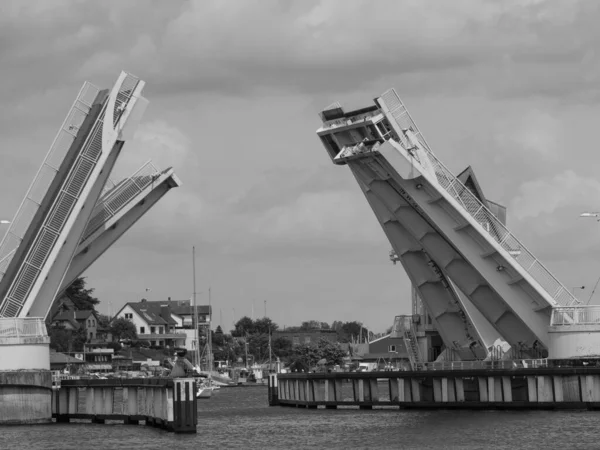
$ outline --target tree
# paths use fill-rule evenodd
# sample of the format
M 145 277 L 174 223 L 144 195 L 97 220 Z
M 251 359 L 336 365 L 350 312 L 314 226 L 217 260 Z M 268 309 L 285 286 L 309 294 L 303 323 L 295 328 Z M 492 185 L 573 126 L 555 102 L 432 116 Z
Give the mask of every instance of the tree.
M 95 310 L 95 306 L 101 302 L 98 299 L 92 296 L 94 289 L 86 289 L 86 284 L 85 277 L 80 277 L 75 279 L 71 285 L 66 289 L 65 293 L 73 303 L 77 310 Z
M 222 336 L 223 332 L 222 329 L 220 325 L 218 325 L 215 330 L 215 334 L 221 334 Z
M 292 361 L 290 367 L 294 370 L 302 370 L 306 371 L 315 366 L 319 361 L 325 359 L 326 365 L 330 366 L 342 363 L 346 352 L 340 347 L 339 343 L 335 343 L 323 338 L 322 338 L 315 344 L 305 344 L 293 347 Z
M 254 333 L 254 323 L 252 319 L 246 316 L 244 316 L 236 322 L 234 330 L 231 331 L 232 336 L 239 337 L 245 336 L 246 334 L 250 334 Z
M 341 329 L 343 325 L 343 322 L 339 321 L 333 321 L 331 325 L 331 329 L 332 329 L 339 332 Z
M 109 330 L 112 335 L 114 340 L 118 341 L 124 339 L 137 340 L 136 326 L 129 320 L 121 317 L 113 320 L 110 325 Z
M 83 351 L 83 347 L 87 339 L 85 331 L 83 328 L 76 330 L 69 330 L 61 326 L 52 326 L 48 328 L 48 334 L 50 338 L 50 347 L 58 352 L 76 352 Z
M 326 359 L 326 365 L 332 365 L 341 364 L 346 353 L 341 347 L 339 343 L 330 341 L 322 338 L 318 341 L 317 345 L 320 355 L 322 359 Z
M 255 320 L 253 324 L 253 332 L 261 334 L 269 334 L 278 329 L 278 325 L 269 318 L 265 317 L 260 319 Z
M 293 348 L 291 340 L 287 338 L 283 337 L 280 337 L 272 340 L 271 344 L 273 353 L 276 357 L 285 358 L 289 357 L 293 352 Z
M 102 314 L 98 314 L 98 326 L 101 328 L 105 329 L 109 329 L 110 327 L 110 318 L 106 315 Z
M 259 333 L 254 333 L 248 337 L 248 353 L 254 356 L 255 361 L 262 361 L 268 358 L 268 353 L 269 337 L 267 334 Z
M 368 341 L 369 332 L 367 328 L 363 327 L 362 323 L 355 321 L 343 323 L 338 330 L 338 337 L 340 342 L 350 342 L 354 339 L 355 340 Z

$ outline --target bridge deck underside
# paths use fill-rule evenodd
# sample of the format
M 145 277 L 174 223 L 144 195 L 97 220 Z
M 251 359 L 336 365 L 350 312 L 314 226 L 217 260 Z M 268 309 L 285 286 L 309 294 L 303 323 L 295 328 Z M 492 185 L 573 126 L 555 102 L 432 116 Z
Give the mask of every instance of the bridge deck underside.
M 519 283 L 512 284 L 509 274 L 496 271 L 498 264 L 491 258 L 482 256 L 486 249 L 481 247 L 481 242 L 474 238 L 469 228 L 461 228 L 447 205 L 437 196 L 427 194 L 433 190 L 422 189 L 427 180 L 420 178 L 416 180 L 403 179 L 392 163 L 384 155 L 397 150 L 387 144 L 381 150 L 355 160 L 353 171 L 367 189 L 367 195 L 374 197 L 386 210 L 388 216 L 384 226 L 397 236 L 392 239 L 401 242 L 406 234 L 410 235 L 439 267 L 458 287 L 484 316 L 511 345 L 532 346 L 536 342 L 547 345 L 547 329 L 549 321 L 549 310 L 542 308 L 534 300 L 536 294 Z
M 459 295 L 446 277 L 441 273 L 421 245 L 393 216 L 382 201 L 368 189 L 360 177 L 360 169 L 355 167 L 357 161 L 348 164 L 356 178 L 360 187 L 392 246 L 397 256 L 413 285 L 417 290 L 441 337 L 446 347 L 455 350 L 463 360 L 480 359 L 486 357 L 486 349 L 492 342 L 484 341 L 475 328 L 468 312 L 460 300 Z M 500 337 L 496 334 L 495 338 Z

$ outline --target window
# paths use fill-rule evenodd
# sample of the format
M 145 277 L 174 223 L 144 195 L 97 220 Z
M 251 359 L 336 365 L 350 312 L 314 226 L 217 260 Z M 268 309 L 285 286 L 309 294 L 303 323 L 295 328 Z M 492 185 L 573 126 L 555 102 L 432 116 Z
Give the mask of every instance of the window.
M 296 336 L 292 338 L 292 344 L 295 345 L 300 345 L 300 338 Z
M 388 348 L 388 352 L 396 352 L 396 345 L 389 345 Z
M 310 344 L 311 340 L 311 337 L 309 336 L 304 338 L 304 343 L 306 344 Z
M 140 334 L 145 334 L 145 327 L 140 327 Z
M 163 334 L 163 327 L 161 327 L 163 326 L 159 327 L 158 326 L 159 334 Z
M 155 334 L 155 327 L 153 326 L 150 327 L 150 332 L 151 334 Z
M 126 313 L 124 315 L 126 320 L 127 319 L 131 319 L 133 318 L 133 314 L 131 313 Z

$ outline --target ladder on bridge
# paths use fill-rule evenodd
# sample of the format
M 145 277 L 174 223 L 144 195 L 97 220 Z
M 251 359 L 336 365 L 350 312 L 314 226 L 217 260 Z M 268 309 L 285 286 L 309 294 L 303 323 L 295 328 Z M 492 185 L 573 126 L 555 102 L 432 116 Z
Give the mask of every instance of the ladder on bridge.
M 413 322 L 413 315 L 404 315 L 400 316 L 395 316 L 394 323 L 390 337 L 401 337 L 405 345 L 412 370 L 418 370 L 423 367 L 423 361 L 419 347 L 416 333 Z
M 404 333 L 404 342 L 409 356 L 409 360 L 411 364 L 411 368 L 414 370 L 418 370 L 422 367 L 422 362 L 416 336 L 411 327 L 406 329 Z

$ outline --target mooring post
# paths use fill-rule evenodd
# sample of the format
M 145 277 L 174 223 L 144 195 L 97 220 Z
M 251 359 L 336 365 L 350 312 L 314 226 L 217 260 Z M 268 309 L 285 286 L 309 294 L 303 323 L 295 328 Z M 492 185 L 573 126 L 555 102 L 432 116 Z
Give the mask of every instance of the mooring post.
M 278 386 L 277 373 L 272 373 L 268 375 L 268 398 L 269 406 L 278 406 L 279 404 Z
M 197 417 L 197 412 L 196 383 L 194 379 L 186 379 L 180 378 L 172 380 L 174 393 L 173 406 L 173 421 L 171 426 L 173 431 L 177 433 L 196 433 Z

